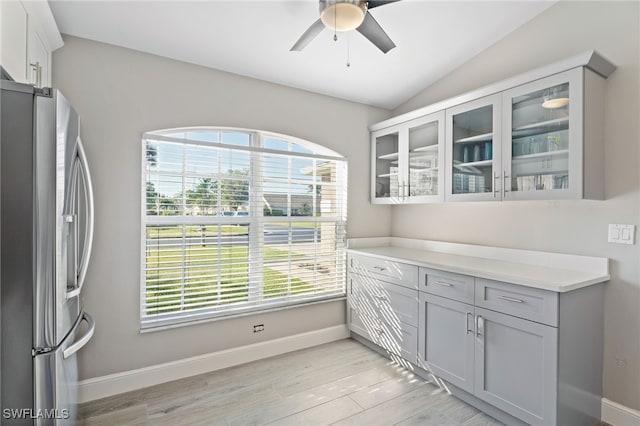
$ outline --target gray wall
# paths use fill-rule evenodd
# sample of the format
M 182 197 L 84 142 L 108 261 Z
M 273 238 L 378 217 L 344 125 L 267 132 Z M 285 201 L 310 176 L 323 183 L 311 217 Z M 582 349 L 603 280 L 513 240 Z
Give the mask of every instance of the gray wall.
M 395 206 L 392 212 L 392 235 L 398 236 L 610 257 L 612 279 L 605 289 L 605 336 L 604 397 L 640 410 L 640 251 L 638 242 L 633 246 L 607 244 L 607 227 L 609 223 L 639 224 L 640 207 L 639 150 L 640 91 L 639 56 L 640 51 L 639 2 L 560 2 L 399 107 L 393 114 L 405 112 L 588 50 L 593 48 L 619 67 L 607 80 L 606 111 L 606 151 L 605 158 L 607 201 L 504 202 L 454 203 L 435 205 Z
M 368 125 L 388 117 L 387 111 L 142 53 L 73 37 L 64 37 L 65 46 L 53 54 L 54 86 L 60 89 L 76 108 L 81 116 L 81 132 L 92 171 L 96 196 L 96 230 L 91 264 L 88 271 L 85 305 L 97 322 L 96 334 L 80 357 L 80 377 L 85 379 L 203 354 L 345 323 L 345 303 L 341 301 L 143 334 L 139 334 L 140 246 L 141 135 L 144 131 L 185 126 L 229 126 L 267 130 L 295 136 L 329 147 L 347 157 L 349 164 L 348 236 L 353 237 L 390 235 L 390 207 L 369 204 L 369 142 Z M 251 325 L 264 322 L 266 331 L 253 335 Z

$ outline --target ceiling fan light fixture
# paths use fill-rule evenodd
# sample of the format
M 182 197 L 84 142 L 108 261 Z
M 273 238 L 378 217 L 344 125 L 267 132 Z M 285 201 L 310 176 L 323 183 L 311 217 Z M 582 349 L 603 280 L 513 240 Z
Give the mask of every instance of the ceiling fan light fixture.
M 366 9 L 365 2 L 358 1 L 356 2 L 337 2 L 329 4 L 322 10 L 320 18 L 326 27 L 339 32 L 350 31 L 359 27 L 362 23 L 365 17 Z

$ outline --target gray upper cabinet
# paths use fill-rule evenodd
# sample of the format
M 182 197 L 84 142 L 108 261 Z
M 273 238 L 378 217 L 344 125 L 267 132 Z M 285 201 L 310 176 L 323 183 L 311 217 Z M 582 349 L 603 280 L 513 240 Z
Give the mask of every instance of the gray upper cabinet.
M 468 392 L 473 393 L 474 367 L 474 306 L 460 302 L 421 292 L 419 297 L 420 303 L 419 329 L 418 366 L 455 385 Z
M 443 190 L 444 172 L 442 168 L 444 161 L 444 110 L 388 128 L 383 129 L 372 133 L 372 178 L 371 199 L 374 204 L 417 203 L 443 200 Z
M 445 197 L 447 201 L 470 201 L 500 199 L 500 190 L 501 166 L 500 160 L 501 134 L 500 127 L 502 110 L 501 106 L 502 96 L 498 94 L 475 100 L 446 110 L 446 172 L 445 179 L 447 188 Z
M 549 425 L 556 423 L 558 335 L 558 329 L 489 310 L 476 307 L 477 325 L 475 347 L 475 366 L 474 395 L 483 400 L 528 423 Z
M 603 188 L 604 178 L 601 165 L 604 143 L 603 127 L 598 125 L 602 121 L 604 104 L 603 91 L 604 80 L 585 68 L 577 68 L 508 90 L 503 93 L 503 139 L 502 152 L 503 188 L 502 195 L 504 200 L 604 198 Z
M 603 122 L 605 79 L 616 67 L 592 51 L 574 58 L 550 65 L 439 103 L 416 110 L 371 126 L 372 134 L 372 202 L 391 204 L 414 202 L 561 199 L 604 199 L 604 176 L 602 164 L 605 143 Z

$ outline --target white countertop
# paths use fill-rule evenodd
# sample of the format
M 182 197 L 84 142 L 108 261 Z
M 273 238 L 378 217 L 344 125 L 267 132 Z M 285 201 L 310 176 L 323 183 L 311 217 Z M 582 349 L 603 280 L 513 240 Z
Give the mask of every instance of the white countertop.
M 349 251 L 440 270 L 500 281 L 557 292 L 566 292 L 609 280 L 608 259 L 573 255 L 471 245 L 389 237 L 390 238 L 371 238 L 349 240 Z

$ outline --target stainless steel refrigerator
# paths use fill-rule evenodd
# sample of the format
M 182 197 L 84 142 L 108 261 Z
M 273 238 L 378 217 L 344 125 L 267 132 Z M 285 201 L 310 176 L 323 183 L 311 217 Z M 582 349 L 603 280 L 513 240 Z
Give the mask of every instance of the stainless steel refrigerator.
M 83 311 L 82 300 L 93 237 L 94 208 L 90 172 L 79 132 L 79 116 L 59 91 L 50 89 L 37 89 L 32 86 L 0 79 L 0 326 L 0 374 L 1 424 L 74 424 L 77 413 L 77 353 L 93 336 L 95 325 L 90 315 Z

